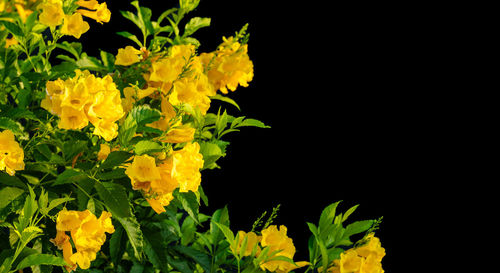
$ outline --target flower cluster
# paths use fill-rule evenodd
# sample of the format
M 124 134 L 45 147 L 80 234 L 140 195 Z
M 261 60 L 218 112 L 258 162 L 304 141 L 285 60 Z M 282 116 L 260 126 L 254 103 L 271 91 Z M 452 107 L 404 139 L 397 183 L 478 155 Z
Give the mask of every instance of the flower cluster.
M 203 156 L 199 153 L 200 147 L 197 142 L 186 144 L 182 149 L 171 152 L 171 155 L 157 164 L 155 158 L 148 155 L 135 156 L 133 162 L 127 167 L 126 172 L 131 181 L 133 189 L 143 191 L 147 201 L 155 211 L 159 214 L 165 211 L 164 206 L 167 206 L 173 198 L 173 191 L 178 188 L 180 192 L 197 191 L 201 181 L 201 177 L 200 170 L 203 166 Z
M 224 36 L 222 43 L 215 52 L 207 53 L 202 53 L 200 57 L 207 71 L 210 82 L 216 90 L 220 90 L 224 94 L 228 93 L 227 89 L 235 91 L 239 84 L 240 85 L 246 87 L 248 86 L 248 82 L 252 81 L 254 75 L 253 72 L 253 64 L 248 55 L 248 44 L 242 44 L 233 37 L 225 38 Z
M 118 126 L 115 122 L 125 115 L 121 103 L 120 92 L 109 75 L 102 78 L 96 77 L 88 71 L 84 71 L 76 70 L 76 76 L 66 80 L 58 79 L 54 81 L 48 81 L 46 85 L 46 98 L 41 102 L 41 106 L 52 113 L 60 117 L 59 128 L 64 129 L 81 129 L 87 126 L 89 122 L 95 127 L 93 133 L 102 137 L 108 142 L 118 135 Z
M 40 6 L 42 10 L 39 17 L 39 22 L 52 28 L 62 25 L 60 29 L 61 34 L 74 36 L 74 37 L 79 39 L 83 33 L 87 32 L 90 27 L 88 23 L 84 21 L 82 15 L 90 18 L 102 24 L 104 22 L 109 22 L 111 14 L 105 2 L 99 3 L 95 0 L 80 0 L 75 3 L 81 8 L 70 14 L 65 14 L 63 7 L 65 3 L 61 0 L 45 0 Z
M 382 259 L 385 255 L 385 249 L 381 245 L 380 239 L 371 234 L 366 237 L 367 242 L 362 246 L 350 249 L 342 253 L 340 259 L 334 260 L 334 266 L 328 269 L 328 273 L 383 273 L 382 265 L 381 263 Z
M 60 211 L 57 217 L 57 223 L 56 225 L 57 233 L 56 237 L 50 241 L 59 248 L 63 250 L 63 257 L 67 264 L 66 269 L 69 271 L 75 270 L 77 265 L 82 269 L 89 269 L 91 261 L 96 260 L 96 254 L 104 243 L 106 239 L 105 233 L 112 233 L 115 231 L 111 219 L 111 213 L 104 211 L 98 219 L 90 210 L 81 211 L 65 210 Z M 70 232 L 72 242 L 76 249 L 74 254 L 73 249 L 69 236 L 65 232 Z
M 246 237 L 246 247 L 243 251 L 243 256 L 259 256 L 263 248 L 269 247 L 268 253 L 276 253 L 262 262 L 260 266 L 262 270 L 268 270 L 271 272 L 286 273 L 298 268 L 306 266 L 310 263 L 306 262 L 296 262 L 295 265 L 286 260 L 274 259 L 275 257 L 280 256 L 293 260 L 296 250 L 292 239 L 287 236 L 287 227 L 283 225 L 279 226 L 279 228 L 275 225 L 270 225 L 270 226 L 262 230 L 260 236 L 253 232 L 249 232 L 239 231 L 237 234 L 237 243 L 235 249 L 233 246 L 231 249 L 233 253 L 240 253 L 244 239 Z
M 0 133 L 0 171 L 5 170 L 9 175 L 14 176 L 16 171 L 20 170 L 24 170 L 25 165 L 24 162 L 24 152 L 20 145 L 15 139 L 13 132 L 9 130 L 5 130 Z

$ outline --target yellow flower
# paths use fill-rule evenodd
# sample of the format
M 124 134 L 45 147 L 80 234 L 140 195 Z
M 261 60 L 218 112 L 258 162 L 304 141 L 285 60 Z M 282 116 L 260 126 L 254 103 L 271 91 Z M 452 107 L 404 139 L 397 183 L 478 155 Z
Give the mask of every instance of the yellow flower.
M 270 246 L 269 254 L 275 251 L 280 251 L 276 256 L 283 256 L 292 259 L 294 255 L 296 250 L 292 239 L 287 236 L 287 230 L 286 226 L 282 225 L 278 229 L 276 225 L 272 225 L 262 231 L 262 235 L 261 246 L 264 247 Z M 263 270 L 266 269 L 272 272 L 286 273 L 299 267 L 303 267 L 309 264 L 306 262 L 296 262 L 297 266 L 296 266 L 291 263 L 286 261 L 276 260 L 272 260 L 263 262 L 260 266 Z
M 340 259 L 334 260 L 334 266 L 328 269 L 328 272 L 337 273 L 348 273 L 352 272 L 359 273 L 382 273 L 384 272 L 381 261 L 385 254 L 385 249 L 381 245 L 380 240 L 371 233 L 364 239 L 369 241 L 359 247 L 350 249 L 342 253 L 341 254 Z
M 131 165 L 129 165 L 125 172 L 131 180 L 132 186 L 134 190 L 141 189 L 147 192 L 150 188 L 151 182 L 161 178 L 160 171 L 157 167 L 155 163 L 155 159 L 148 155 L 142 155 L 140 156 L 135 156 L 133 161 Z
M 231 248 L 232 252 L 236 254 L 240 253 L 242 245 L 246 237 L 247 239 L 247 244 L 245 249 L 243 253 L 243 256 L 249 256 L 253 253 L 255 248 L 255 255 L 258 256 L 261 250 L 259 246 L 258 245 L 261 239 L 261 236 L 257 236 L 257 234 L 253 232 L 249 232 L 247 233 L 243 231 L 238 231 L 237 236 L 238 236 L 238 240 L 237 244 L 236 249 Z
M 376 261 L 381 261 L 382 259 L 385 255 L 385 250 L 381 245 L 380 239 L 376 237 L 375 237 L 373 233 L 370 233 L 365 239 L 369 241 L 364 245 L 357 248 L 356 247 L 356 252 L 361 256 L 367 258 L 371 256 L 375 257 Z
M 100 149 L 97 155 L 98 160 L 105 160 L 108 156 L 111 150 L 109 145 L 105 144 L 100 144 Z
M 158 195 L 155 197 L 150 198 L 146 198 L 147 201 L 156 213 L 159 214 L 166 211 L 164 207 L 169 205 L 171 200 L 174 198 L 171 192 L 166 194 Z
M 95 2 L 90 1 L 92 2 L 83 6 L 92 9 L 96 9 L 93 11 L 81 9 L 79 9 L 76 11 L 84 16 L 94 19 L 97 22 L 102 24 L 104 22 L 106 23 L 110 21 L 111 13 L 109 9 L 108 10 L 107 5 L 105 2 L 97 5 L 95 5 Z M 78 1 L 81 3 L 87 1 Z
M 13 37 L 11 38 L 6 38 L 5 42 L 5 46 L 3 47 L 7 48 L 13 45 L 17 45 L 18 43 L 18 41 Z
M 187 103 L 194 107 L 199 108 L 202 114 L 206 113 L 210 106 L 211 101 L 208 96 L 203 93 L 199 91 L 200 86 L 198 81 L 187 78 L 182 79 L 174 82 L 172 91 L 169 97 L 169 102 L 173 105 L 179 105 L 182 103 Z
M 28 16 L 33 13 L 33 11 L 29 9 L 25 9 L 25 8 L 22 4 L 16 3 L 15 6 L 20 17 L 24 23 L 25 23 Z
M 81 110 L 77 110 L 71 107 L 66 106 L 61 108 L 60 119 L 58 125 L 59 128 L 64 129 L 81 129 L 87 126 L 88 124 L 88 119 L 84 112 Z
M 207 71 L 208 78 L 215 88 L 225 94 L 228 94 L 228 89 L 234 92 L 239 85 L 246 87 L 248 86 L 248 82 L 252 81 L 254 75 L 253 68 L 253 64 L 248 55 L 248 45 L 246 44 L 242 45 L 238 42 L 234 40 L 234 37 L 227 38 L 223 37 L 223 42 L 215 52 L 201 54 L 200 57 Z
M 39 22 L 50 27 L 55 27 L 63 23 L 63 20 L 65 16 L 62 6 L 63 5 L 61 0 L 50 0 L 41 4 L 42 12 L 39 17 Z
M 203 155 L 199 153 L 200 148 L 199 143 L 196 142 L 192 143 L 188 143 L 183 149 L 173 152 L 172 157 L 173 160 L 172 177 L 177 180 L 180 188 L 179 191 L 182 192 L 186 192 L 191 191 L 196 192 L 201 182 L 201 175 L 200 170 L 203 166 L 204 162 L 203 159 Z
M 125 46 L 127 47 L 118 49 L 118 53 L 116 56 L 115 65 L 129 66 L 140 61 L 139 56 L 140 53 L 141 55 L 141 51 L 138 50 L 131 46 Z
M 176 80 L 182 72 L 185 67 L 187 67 L 190 60 L 195 51 L 195 47 L 192 45 L 174 45 L 170 50 L 169 56 L 152 63 L 152 67 L 150 71 L 149 81 L 159 82 L 170 83 Z
M 50 240 L 54 245 L 63 250 L 63 255 L 64 259 L 69 265 L 65 268 L 69 271 L 75 270 L 77 265 L 83 269 L 88 269 L 92 261 L 96 259 L 96 254 L 104 243 L 106 239 L 105 233 L 114 233 L 114 227 L 111 221 L 111 213 L 103 211 L 99 219 L 88 210 L 82 211 L 68 211 L 64 209 L 58 213 L 56 225 L 57 233 L 56 238 Z M 75 247 L 78 252 L 74 253 L 69 237 L 65 232 L 71 232 L 71 238 Z
M 24 170 L 25 165 L 24 162 L 24 152 L 20 145 L 15 139 L 13 132 L 9 130 L 5 130 L 0 133 L 0 171 L 4 170 L 11 176 L 15 176 L 15 171 Z
M 106 141 L 110 141 L 116 137 L 118 133 L 118 126 L 116 123 L 124 114 L 120 93 L 112 79 L 109 75 L 102 78 L 96 77 L 88 71 L 75 70 L 76 76 L 65 81 L 58 79 L 55 81 L 48 81 L 46 85 L 46 97 L 42 100 L 41 105 L 43 108 L 60 117 L 59 128 L 66 129 L 81 129 L 88 125 L 89 120 L 94 126 L 94 134 L 103 137 Z
M 72 15 L 65 15 L 64 19 L 64 23 L 61 29 L 61 33 L 65 35 L 69 35 L 73 36 L 78 39 L 80 38 L 82 34 L 88 31 L 90 27 L 88 23 L 84 21 L 81 14 L 80 13 L 76 13 Z
M 362 256 L 361 258 L 353 248 L 341 253 L 340 264 L 340 272 L 358 272 L 361 266 L 362 260 Z
M 99 6 L 99 5 L 98 1 L 94 0 L 79 0 L 75 3 L 82 7 L 89 9 L 93 9 L 94 10 L 98 8 Z

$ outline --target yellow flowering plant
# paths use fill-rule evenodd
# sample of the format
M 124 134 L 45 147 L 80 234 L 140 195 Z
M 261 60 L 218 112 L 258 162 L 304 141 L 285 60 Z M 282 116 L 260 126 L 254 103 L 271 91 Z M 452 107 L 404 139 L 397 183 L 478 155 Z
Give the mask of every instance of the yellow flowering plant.
M 374 233 L 380 220 L 367 220 L 344 224 L 357 207 L 336 215 L 337 201 L 322 212 L 318 225 L 307 223 L 311 232 L 308 261 L 295 261 L 296 248 L 286 226 L 273 224 L 276 211 L 264 222 L 260 217 L 250 231 L 231 231 L 227 206 L 209 215 L 200 212 L 200 207 L 209 205 L 203 189 L 202 170 L 219 168 L 217 161 L 226 154 L 229 143 L 225 136 L 246 127 L 270 128 L 259 120 L 229 114 L 222 107 L 211 109 L 214 99 L 240 109 L 228 93 L 249 85 L 253 78 L 253 63 L 248 55 L 249 37 L 246 24 L 231 37 L 223 37 L 220 45 L 211 52 L 198 52 L 201 42 L 192 36 L 198 29 L 210 26 L 211 18 L 187 17 L 198 5 L 200 0 L 179 0 L 176 6 L 154 17 L 152 10 L 132 0 L 135 11 L 122 11 L 121 15 L 137 26 L 142 37 L 123 30 L 117 33 L 131 42 L 113 52 L 100 51 L 99 57 L 88 56 L 79 40 L 91 29 L 89 19 L 103 25 L 113 19 L 105 0 L 0 0 L 0 273 L 21 272 L 27 268 L 37 272 L 287 272 L 302 270 L 311 272 L 372 273 L 383 272 L 381 261 L 386 253 Z

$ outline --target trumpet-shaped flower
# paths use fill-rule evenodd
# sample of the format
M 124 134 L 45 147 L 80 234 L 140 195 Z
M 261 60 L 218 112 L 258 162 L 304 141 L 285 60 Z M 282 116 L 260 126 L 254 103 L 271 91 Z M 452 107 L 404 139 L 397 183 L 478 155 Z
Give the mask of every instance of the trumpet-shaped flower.
M 63 25 L 61 29 L 61 33 L 65 35 L 69 35 L 73 36 L 78 39 L 80 38 L 83 33 L 87 32 L 90 28 L 89 24 L 85 21 L 83 19 L 81 14 L 77 13 L 76 13 L 72 15 L 65 15 Z
M 107 5 L 105 2 L 100 4 L 95 4 L 98 2 L 96 1 L 78 1 L 77 4 L 80 3 L 80 6 L 88 8 L 93 10 L 78 9 L 77 12 L 84 16 L 88 17 L 95 20 L 97 22 L 102 24 L 104 22 L 106 23 L 110 21 L 111 13 L 109 9 L 108 10 Z
M 138 50 L 131 46 L 125 46 L 127 47 L 118 49 L 118 53 L 116 56 L 115 65 L 129 66 L 140 61 L 139 55 L 142 53 Z
M 60 79 L 53 81 L 48 81 L 46 85 L 46 96 L 41 103 L 42 107 L 61 118 L 59 122 L 59 128 L 66 129 L 81 129 L 87 126 L 89 121 L 94 125 L 94 134 L 101 136 L 107 141 L 110 141 L 116 137 L 118 133 L 118 126 L 115 122 L 123 117 L 124 113 L 120 96 L 120 92 L 109 75 L 102 78 L 96 77 L 87 71 L 76 70 L 76 76 L 64 81 Z
M 5 170 L 9 175 L 13 176 L 15 173 L 15 171 L 24 170 L 25 165 L 24 162 L 24 152 L 20 145 L 15 139 L 13 132 L 9 130 L 5 130 L 0 133 L 0 171 Z
M 69 265 L 65 268 L 69 271 L 75 270 L 77 265 L 82 269 L 88 269 L 92 261 L 96 259 L 96 254 L 104 243 L 106 239 L 105 233 L 112 233 L 115 231 L 111 221 L 111 213 L 103 211 L 100 217 L 98 218 L 88 210 L 82 211 L 68 211 L 64 209 L 58 213 L 56 225 L 57 232 L 56 237 L 50 241 L 59 248 L 63 250 L 63 255 L 64 259 Z M 65 233 L 69 231 L 77 253 L 73 253 L 73 248 L 70 242 L 70 237 Z
M 248 86 L 248 82 L 252 81 L 254 75 L 253 68 L 253 64 L 248 55 L 248 44 L 241 44 L 232 37 L 228 38 L 223 37 L 223 42 L 214 53 L 202 53 L 200 56 L 207 72 L 210 81 L 216 90 L 220 90 L 223 94 L 228 94 L 228 89 L 234 92 L 239 85 L 246 87 Z
M 292 239 L 287 236 L 287 227 L 282 225 L 278 228 L 276 225 L 272 225 L 262 231 L 261 247 L 270 247 L 269 254 L 275 251 L 279 251 L 277 256 L 283 256 L 292 260 L 296 250 Z M 297 266 L 287 261 L 279 260 L 272 260 L 263 262 L 260 266 L 262 269 L 266 269 L 272 272 L 286 273 L 299 267 L 303 267 L 309 264 L 306 262 L 296 262 Z
M 50 27 L 55 27 L 62 24 L 65 16 L 62 6 L 63 4 L 61 0 L 50 0 L 41 4 L 42 11 L 40 15 L 39 14 L 39 19 L 40 23 Z
M 203 155 L 199 153 L 200 148 L 199 143 L 196 142 L 192 143 L 188 143 L 183 149 L 173 152 L 172 156 L 173 162 L 172 177 L 177 180 L 179 184 L 179 192 L 186 192 L 191 191 L 196 192 L 201 182 L 201 175 L 200 170 L 203 166 L 204 162 Z
M 375 237 L 373 233 L 371 233 L 364 239 L 366 240 L 365 244 L 359 247 L 353 248 L 341 253 L 340 258 L 334 261 L 334 266 L 328 269 L 328 272 L 337 273 L 351 272 L 358 273 L 382 273 L 384 272 L 381 261 L 385 254 L 385 249 L 381 245 L 379 238 Z

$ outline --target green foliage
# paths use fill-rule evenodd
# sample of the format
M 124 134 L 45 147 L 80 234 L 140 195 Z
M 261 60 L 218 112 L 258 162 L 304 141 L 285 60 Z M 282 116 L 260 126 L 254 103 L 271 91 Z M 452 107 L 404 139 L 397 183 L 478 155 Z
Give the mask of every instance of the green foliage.
M 198 69 L 207 77 L 208 64 L 202 68 L 196 67 L 195 60 L 201 64 L 201 56 L 196 50 L 188 56 L 182 56 L 181 72 L 169 83 L 150 81 L 153 64 L 171 57 L 173 45 L 193 45 L 195 49 L 201 44 L 194 36 L 200 29 L 211 26 L 211 18 L 187 16 L 198 7 L 200 0 L 179 0 L 176 6 L 159 13 L 132 1 L 129 10 L 119 12 L 138 28 L 117 32 L 136 48 L 138 61 L 128 65 L 115 64 L 119 57 L 112 52 L 99 51 L 99 56 L 90 56 L 84 51 L 85 45 L 72 38 L 60 41 L 64 34 L 61 25 L 49 27 L 40 22 L 45 9 L 30 0 L 24 7 L 34 12 L 22 14 L 12 1 L 2 1 L 11 8 L 0 11 L 0 133 L 11 132 L 14 138 L 5 133 L 0 140 L 0 273 L 14 273 L 29 268 L 33 272 L 51 272 L 58 267 L 68 266 L 68 259 L 54 240 L 63 233 L 71 237 L 70 246 L 80 252 L 81 246 L 74 242 L 73 231 L 61 230 L 60 211 L 87 211 L 98 217 L 104 212 L 110 212 L 114 232 L 108 234 L 92 262 L 89 272 L 222 272 L 265 272 L 262 263 L 279 261 L 294 265 L 294 261 L 268 246 L 261 249 L 254 245 L 250 255 L 244 251 L 250 243 L 250 236 L 231 230 L 227 206 L 207 215 L 202 212 L 209 203 L 201 184 L 196 191 L 181 192 L 179 187 L 168 193 L 151 191 L 151 183 L 167 183 L 196 160 L 200 162 L 194 171 L 201 171 L 222 168 L 218 163 L 230 150 L 227 135 L 248 127 L 271 128 L 259 120 L 229 114 L 224 106 L 241 111 L 240 105 L 228 95 L 215 94 L 217 90 L 209 90 L 202 100 L 222 102 L 219 109 L 202 109 L 188 100 L 173 104 L 170 99 L 179 87 L 173 85 L 192 78 L 199 80 Z M 344 248 L 352 246 L 352 237 L 375 230 L 380 221 L 366 220 L 344 225 L 356 206 L 342 214 L 336 214 L 337 202 L 323 210 L 318 225 L 307 223 L 313 235 L 309 244 L 311 269 L 325 268 L 342 253 Z M 94 94 L 88 101 L 114 100 L 92 86 L 98 79 L 106 82 L 106 88 L 114 85 L 121 102 L 102 107 L 89 103 L 80 105 L 86 92 Z M 132 178 L 130 170 L 135 158 L 146 157 L 153 161 L 161 179 L 145 179 L 153 170 L 140 166 L 138 178 Z M 266 213 L 256 221 L 251 231 L 257 233 L 271 225 L 278 214 L 279 204 L 265 220 Z M 132 103 L 111 125 L 96 127 L 107 120 L 106 114 L 114 114 L 112 107 L 124 106 L 128 102 Z M 188 163 L 178 163 L 180 152 L 193 142 L 199 144 L 199 152 L 189 156 Z M 75 125 L 80 117 L 84 122 L 73 129 L 64 129 L 62 111 L 84 111 L 84 118 L 75 114 L 66 116 L 66 126 Z M 81 8 L 76 1 L 64 1 L 63 12 L 68 16 Z M 246 24 L 235 35 L 235 40 L 243 45 L 249 41 Z M 75 91 L 75 98 L 57 97 L 65 102 L 54 107 L 52 98 L 68 90 Z M 97 133 L 98 129 L 114 131 L 109 138 Z M 76 84 L 72 78 L 84 73 L 90 75 Z M 65 84 L 62 90 L 48 87 L 56 82 Z M 127 87 L 139 91 L 131 97 L 125 91 Z M 152 202 L 164 202 L 160 206 L 165 212 L 153 207 Z M 11 159 L 12 154 L 23 159 L 19 162 Z M 172 167 L 158 171 L 160 164 Z M 150 94 L 138 96 L 149 87 Z M 84 89 L 75 89 L 84 82 Z M 188 171 L 189 179 L 196 175 Z

